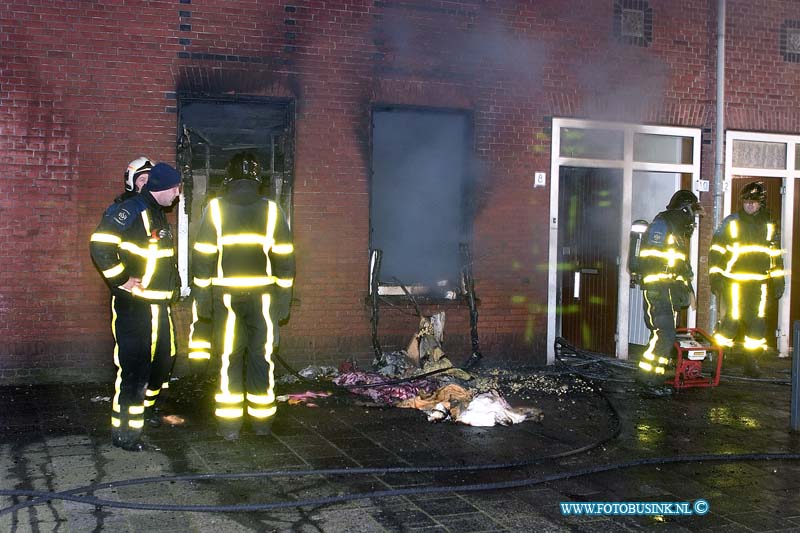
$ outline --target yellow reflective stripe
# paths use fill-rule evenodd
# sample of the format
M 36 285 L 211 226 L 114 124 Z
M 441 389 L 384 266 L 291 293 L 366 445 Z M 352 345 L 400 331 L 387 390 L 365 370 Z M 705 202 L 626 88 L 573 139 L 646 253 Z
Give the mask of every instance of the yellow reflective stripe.
M 665 369 L 662 367 L 656 367 L 655 369 L 655 373 L 658 374 L 663 374 L 665 373 Z
M 685 261 L 686 255 L 672 248 L 671 248 L 666 251 L 651 249 L 642 250 L 640 253 L 640 257 L 655 257 L 665 259 L 670 267 L 674 266 L 677 260 Z
M 117 276 L 124 271 L 124 267 L 121 263 L 111 268 L 103 271 L 102 272 L 103 276 L 107 278 L 112 278 Z
M 146 261 L 145 270 L 144 274 L 142 278 L 141 285 L 145 288 L 149 286 L 153 276 L 155 274 L 157 259 L 155 255 L 159 252 L 157 244 L 151 243 L 148 247 L 148 253 Z
M 639 367 L 644 370 L 650 372 L 653 370 L 653 366 L 650 364 L 643 361 L 639 361 Z
M 112 317 L 111 326 L 112 332 L 115 342 L 113 354 L 113 360 L 117 370 L 114 386 L 115 387 L 115 391 L 112 402 L 112 412 L 120 413 L 119 397 L 121 393 L 122 369 L 119 359 L 119 343 L 117 331 L 117 318 L 118 318 L 115 307 L 116 296 L 112 295 L 111 304 L 111 311 Z
M 146 399 L 144 403 L 145 407 L 152 407 L 154 404 L 155 406 L 155 399 Z
M 144 425 L 144 424 L 143 420 L 129 420 L 128 422 L 128 426 L 132 428 L 139 429 L 141 429 Z
M 774 234 L 775 229 L 775 225 L 772 223 L 768 223 L 767 226 L 767 234 L 766 239 L 767 241 L 771 241 Z
M 289 288 L 293 286 L 293 279 L 289 278 L 285 279 L 281 278 L 275 278 L 275 281 L 278 286 L 284 288 Z
M 770 272 L 769 276 L 773 278 L 782 277 L 786 276 L 785 275 L 785 271 L 783 270 L 774 270 Z
M 196 242 L 193 247 L 194 250 L 201 253 L 210 254 L 217 253 L 218 249 L 216 245 L 208 243 Z
M 146 250 L 131 242 L 125 241 L 119 245 L 120 248 L 134 254 L 144 258 L 150 258 L 152 257 L 156 259 L 171 257 L 174 255 L 174 250 L 170 248 L 159 249 L 156 244 L 150 244 Z
M 193 282 L 196 286 L 201 288 L 205 288 L 210 286 L 212 282 L 210 278 L 200 278 L 194 277 Z
M 158 300 L 171 299 L 172 295 L 172 291 L 166 291 L 144 290 L 134 287 L 131 292 L 135 295 L 145 299 Z
M 764 318 L 766 314 L 767 292 L 767 284 L 761 284 L 760 289 L 760 299 L 758 309 L 758 318 Z
M 760 349 L 767 350 L 767 342 L 765 338 L 758 339 L 754 339 L 747 336 L 745 336 L 743 346 L 747 350 L 753 350 Z
M 266 418 L 272 416 L 276 413 L 277 407 L 275 406 L 265 409 L 248 406 L 247 411 L 248 415 L 254 418 Z
M 275 229 L 277 222 L 278 211 L 276 203 L 270 200 L 268 203 L 268 211 L 266 231 L 265 236 L 269 240 L 270 244 L 274 243 L 274 235 Z
M 712 244 L 710 248 L 711 251 L 715 251 L 719 253 L 723 254 L 727 253 L 727 249 L 721 246 L 716 244 Z
M 247 393 L 246 397 L 247 401 L 255 404 L 262 405 L 269 405 L 274 403 L 275 399 L 274 395 L 271 391 L 267 394 L 261 394 L 257 395 L 255 394 Z
M 275 283 L 275 278 L 271 276 L 265 277 L 223 277 L 213 278 L 212 281 L 213 285 L 217 286 L 232 287 L 252 287 L 270 285 Z
M 139 415 L 144 413 L 144 406 L 142 405 L 133 405 L 128 407 L 128 413 L 132 415 Z
M 733 340 L 728 338 L 723 335 L 719 333 L 715 333 L 713 336 L 718 345 L 726 347 L 732 347 L 734 344 Z
M 293 244 L 274 244 L 271 249 L 272 252 L 279 255 L 287 255 L 293 253 L 294 249 Z
M 158 390 L 152 391 L 154 390 L 147 389 L 145 392 L 145 396 L 148 397 L 154 397 L 159 395 L 160 393 L 160 389 Z
M 151 234 L 151 226 L 149 216 L 147 210 L 145 210 L 141 212 L 141 213 L 145 231 L 148 236 L 148 238 Z
M 111 421 L 112 426 L 117 428 L 121 426 L 121 423 L 119 419 L 112 416 Z
M 122 241 L 120 237 L 116 235 L 104 233 L 93 233 L 91 236 L 90 241 L 95 242 L 101 242 L 114 244 L 118 244 Z
M 191 339 L 187 347 L 194 349 L 204 349 L 202 348 L 210 349 L 211 347 L 211 343 L 207 341 L 201 340 Z
M 222 234 L 222 220 L 220 207 L 218 198 L 213 198 L 209 204 L 209 211 L 211 215 L 212 223 L 216 231 L 217 239 L 217 243 L 221 242 Z M 222 256 L 223 258 L 222 250 L 218 247 L 219 253 L 217 259 L 218 262 L 217 267 L 217 273 L 222 276 Z
M 729 232 L 731 237 L 733 238 L 737 238 L 738 236 L 738 225 L 736 221 L 732 220 L 730 223 L 729 228 Z
M 271 358 L 273 352 L 274 338 L 275 333 L 270 311 L 271 297 L 268 293 L 262 296 L 262 313 L 267 329 L 267 334 L 265 344 L 265 360 L 267 364 L 268 372 L 267 394 L 269 398 L 274 395 L 274 367 Z
M 269 246 L 271 243 L 265 235 L 244 233 L 242 234 L 225 235 L 220 238 L 218 244 L 221 245 L 255 244 L 262 246 Z
M 664 357 L 659 357 L 658 359 L 658 363 L 661 365 L 666 365 L 669 363 L 669 359 L 663 358 Z
M 188 354 L 188 358 L 191 359 L 210 359 L 210 353 L 206 352 L 196 351 L 190 351 Z
M 238 404 L 244 401 L 244 393 L 238 393 L 222 392 L 215 395 L 215 402 L 219 403 Z
M 709 270 L 709 273 L 720 273 L 727 278 L 738 281 L 762 281 L 767 279 L 770 277 L 769 274 L 741 273 L 734 273 L 717 269 L 712 269 Z
M 665 280 L 670 280 L 674 278 L 674 274 L 668 273 L 662 273 L 658 274 L 654 274 L 646 276 L 642 280 L 644 284 Z
M 731 286 L 731 297 L 732 317 L 735 321 L 740 319 L 740 287 L 738 283 L 732 283 Z
M 233 350 L 236 315 L 232 309 L 231 294 L 223 294 L 223 303 L 227 311 L 227 318 L 224 332 L 223 343 L 223 352 L 221 356 L 222 364 L 220 371 L 220 392 L 223 394 L 230 394 L 229 383 L 229 376 L 228 376 L 230 361 L 230 356 Z
M 158 330 L 160 310 L 158 305 L 151 305 L 151 364 L 155 357 L 158 338 Z
M 243 408 L 218 408 L 214 411 L 216 416 L 222 418 L 239 418 L 243 417 L 244 412 Z

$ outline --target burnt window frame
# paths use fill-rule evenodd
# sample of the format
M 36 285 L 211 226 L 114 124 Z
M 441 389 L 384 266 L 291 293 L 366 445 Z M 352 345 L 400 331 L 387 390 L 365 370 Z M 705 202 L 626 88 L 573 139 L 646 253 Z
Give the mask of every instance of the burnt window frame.
M 372 279 L 371 264 L 373 252 L 375 248 L 375 232 L 373 216 L 373 209 L 375 196 L 374 161 L 375 141 L 374 137 L 375 115 L 384 112 L 410 112 L 434 115 L 439 114 L 463 117 L 464 121 L 462 162 L 463 166 L 463 174 L 461 178 L 460 218 L 458 230 L 460 234 L 459 247 L 464 243 L 468 250 L 472 243 L 474 216 L 476 199 L 474 163 L 475 157 L 474 122 L 474 113 L 472 109 L 380 103 L 372 103 L 369 114 L 369 157 L 368 180 L 369 202 L 369 257 L 368 278 L 372 292 Z M 463 279 L 464 257 L 461 250 L 454 250 L 459 268 L 454 286 L 449 287 L 450 291 L 445 291 L 433 285 L 418 284 L 412 280 L 400 280 L 410 292 L 414 299 L 423 303 L 444 303 L 462 300 L 466 292 Z M 404 300 L 408 299 L 400 283 L 376 282 L 378 294 L 382 299 Z

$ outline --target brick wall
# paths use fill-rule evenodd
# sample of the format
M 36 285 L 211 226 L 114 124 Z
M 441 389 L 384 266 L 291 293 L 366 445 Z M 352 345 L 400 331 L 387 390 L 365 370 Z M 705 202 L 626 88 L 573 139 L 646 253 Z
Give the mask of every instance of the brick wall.
M 568 0 L 480 2 L 476 1 L 154 0 L 147 2 L 48 0 L 9 0 L 0 5 L 0 152 L 4 166 L 0 189 L 0 382 L 103 377 L 111 371 L 108 292 L 88 257 L 88 239 L 102 212 L 121 189 L 122 170 L 138 154 L 173 163 L 175 155 L 177 93 L 291 97 L 296 101 L 295 220 L 298 268 L 295 306 L 284 336 L 283 353 L 296 364 L 333 363 L 350 356 L 366 362 L 371 356 L 369 309 L 367 303 L 369 208 L 369 118 L 372 103 L 468 109 L 474 118 L 474 151 L 479 175 L 474 240 L 476 290 L 481 300 L 479 329 L 484 353 L 489 359 L 528 364 L 543 362 L 546 315 L 549 188 L 532 189 L 532 172 L 550 168 L 550 116 L 573 117 L 706 128 L 704 137 L 710 144 L 714 120 L 715 1 L 651 0 L 654 38 L 647 48 L 622 43 L 613 36 L 611 1 Z M 798 89 L 797 65 L 780 60 L 778 30 L 783 20 L 795 16 L 792 1 L 728 1 L 728 128 L 797 132 L 800 128 L 792 99 Z M 446 304 L 447 318 L 447 347 L 457 361 L 469 354 L 469 316 L 464 304 Z M 416 327 L 414 318 L 383 307 L 379 328 L 385 347 L 402 347 Z M 713 176 L 713 144 L 703 145 L 703 176 Z M 183 306 L 175 314 L 185 335 L 186 311 Z M 706 224 L 700 233 L 706 243 L 711 230 Z

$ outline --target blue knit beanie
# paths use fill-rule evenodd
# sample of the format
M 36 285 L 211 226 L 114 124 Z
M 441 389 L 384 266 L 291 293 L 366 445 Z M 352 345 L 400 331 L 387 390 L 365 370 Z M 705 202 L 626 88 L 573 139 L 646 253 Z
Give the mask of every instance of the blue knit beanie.
M 151 168 L 149 178 L 144 189 L 154 192 L 167 190 L 180 184 L 181 180 L 180 173 L 174 168 L 168 164 L 161 162 Z

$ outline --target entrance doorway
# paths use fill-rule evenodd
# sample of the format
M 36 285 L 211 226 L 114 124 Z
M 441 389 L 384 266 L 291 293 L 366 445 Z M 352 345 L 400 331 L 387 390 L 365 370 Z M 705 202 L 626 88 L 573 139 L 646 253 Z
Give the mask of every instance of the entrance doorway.
M 560 302 L 561 336 L 571 343 L 584 349 L 613 355 L 615 343 L 620 244 L 616 237 L 621 223 L 620 203 L 623 171 L 616 169 L 562 167 L 559 173 L 560 203 L 558 207 L 563 219 L 558 232 Z
M 624 359 L 628 359 L 631 323 L 643 323 L 640 299 L 631 294 L 630 277 L 626 267 L 632 221 L 639 217 L 649 220 L 665 207 L 670 195 L 679 188 L 688 188 L 698 195 L 708 185 L 700 177 L 700 129 L 554 118 L 552 122 L 552 148 L 550 194 L 547 341 L 547 363 L 555 361 L 555 339 L 560 336 L 580 348 Z M 691 241 L 690 262 L 697 272 L 697 235 Z M 689 326 L 694 326 L 696 319 L 694 311 L 690 310 L 686 319 Z

